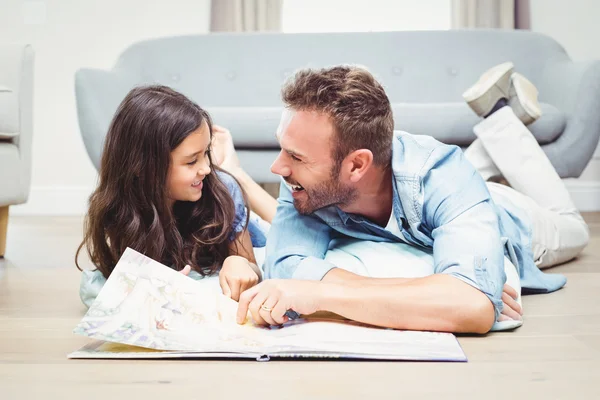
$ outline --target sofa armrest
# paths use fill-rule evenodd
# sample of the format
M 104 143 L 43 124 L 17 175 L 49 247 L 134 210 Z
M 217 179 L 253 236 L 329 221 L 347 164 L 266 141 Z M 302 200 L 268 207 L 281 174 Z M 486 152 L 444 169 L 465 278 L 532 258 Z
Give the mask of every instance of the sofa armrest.
M 0 64 L 0 140 L 12 139 L 19 134 L 19 122 L 18 97 L 11 88 L 6 85 L 7 79 L 3 79 L 2 72 L 2 67 Z
M 94 166 L 99 169 L 104 141 L 111 121 L 119 105 L 127 94 L 137 83 L 137 79 L 121 70 L 114 70 L 110 71 L 95 69 L 79 69 L 75 75 L 75 91 L 78 120 L 81 134 L 88 154 Z
M 561 136 L 554 142 L 544 146 L 544 150 L 553 161 L 555 167 L 560 176 L 564 178 L 580 176 L 592 157 L 600 139 L 600 61 L 577 62 L 567 61 L 563 61 L 553 64 L 547 64 L 543 71 L 538 84 L 540 92 L 540 100 L 553 105 L 565 112 L 567 121 L 565 129 Z
M 15 196 L 15 204 L 23 203 L 27 200 L 30 192 L 32 163 L 33 117 L 33 76 L 34 54 L 31 45 L 0 45 L 0 85 L 10 89 L 14 96 L 17 116 L 15 117 L 17 126 L 11 127 L 16 131 L 14 136 L 10 139 L 18 148 L 20 164 L 19 168 L 20 178 L 20 193 Z

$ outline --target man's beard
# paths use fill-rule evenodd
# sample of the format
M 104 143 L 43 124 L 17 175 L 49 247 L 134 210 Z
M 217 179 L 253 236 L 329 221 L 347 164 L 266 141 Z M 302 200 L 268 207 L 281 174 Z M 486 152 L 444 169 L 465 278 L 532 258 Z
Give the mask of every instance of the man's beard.
M 355 189 L 340 183 L 339 178 L 339 172 L 332 171 L 330 179 L 326 181 L 309 188 L 303 187 L 307 198 L 303 200 L 294 199 L 294 205 L 296 209 L 300 214 L 305 215 L 311 214 L 315 211 L 319 209 L 334 205 L 341 206 L 346 205 L 353 201 L 357 196 Z

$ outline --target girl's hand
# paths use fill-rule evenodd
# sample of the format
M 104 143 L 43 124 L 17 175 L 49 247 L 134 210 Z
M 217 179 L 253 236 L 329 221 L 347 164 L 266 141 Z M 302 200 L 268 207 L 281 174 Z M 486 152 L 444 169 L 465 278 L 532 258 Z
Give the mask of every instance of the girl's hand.
M 236 301 L 239 301 L 240 294 L 246 290 L 256 285 L 260 278 L 248 260 L 240 256 L 230 256 L 225 259 L 222 268 L 219 273 L 219 282 L 224 295 L 231 298 Z
M 213 125 L 212 130 L 213 137 L 212 138 L 212 147 L 211 151 L 213 156 L 213 162 L 218 166 L 232 174 L 240 168 L 240 163 L 235 149 L 230 131 L 222 126 Z
M 186 265 L 183 269 L 179 271 L 181 273 L 186 276 L 188 276 L 191 271 L 191 267 L 190 265 Z

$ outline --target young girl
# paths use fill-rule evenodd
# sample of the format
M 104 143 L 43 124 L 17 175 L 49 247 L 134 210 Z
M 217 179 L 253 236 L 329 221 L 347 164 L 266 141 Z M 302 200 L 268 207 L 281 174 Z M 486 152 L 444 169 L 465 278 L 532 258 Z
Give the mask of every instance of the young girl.
M 219 273 L 219 282 L 225 294 L 237 301 L 241 292 L 257 283 L 262 278 L 253 251 L 253 244 L 259 248 L 265 245 L 265 237 L 250 220 L 245 204 L 245 195 L 231 175 L 214 165 L 210 151 L 214 127 L 208 113 L 183 95 L 165 86 L 147 86 L 132 89 L 120 105 L 107 132 L 101 163 L 98 186 L 90 198 L 84 238 L 76 253 L 77 267 L 79 252 L 85 247 L 97 271 L 84 271 L 80 293 L 83 302 L 89 306 L 114 268 L 125 249 L 129 247 L 176 270 L 197 276 L 207 276 Z

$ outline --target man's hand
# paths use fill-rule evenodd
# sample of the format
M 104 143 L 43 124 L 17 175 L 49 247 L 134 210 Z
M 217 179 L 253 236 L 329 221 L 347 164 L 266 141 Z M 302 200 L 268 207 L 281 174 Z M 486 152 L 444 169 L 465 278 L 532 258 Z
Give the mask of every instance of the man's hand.
M 290 280 L 277 280 L 273 279 L 264 281 L 258 285 L 242 293 L 240 297 L 237 315 L 237 322 L 242 324 L 249 310 L 255 323 L 261 325 L 280 325 L 290 320 L 285 314 L 287 310 L 292 310 L 299 314 L 307 315 L 319 311 L 322 295 L 331 285 L 318 281 Z
M 504 307 L 502 312 L 498 320 L 499 321 L 514 320 L 518 321 L 522 320 L 523 311 L 521 306 L 517 303 L 518 295 L 517 291 L 509 285 L 505 284 L 503 290 L 502 299 Z
M 259 277 L 245 257 L 237 256 L 228 256 L 225 260 L 219 274 L 219 282 L 224 295 L 238 301 L 241 293 L 257 284 L 259 280 Z

